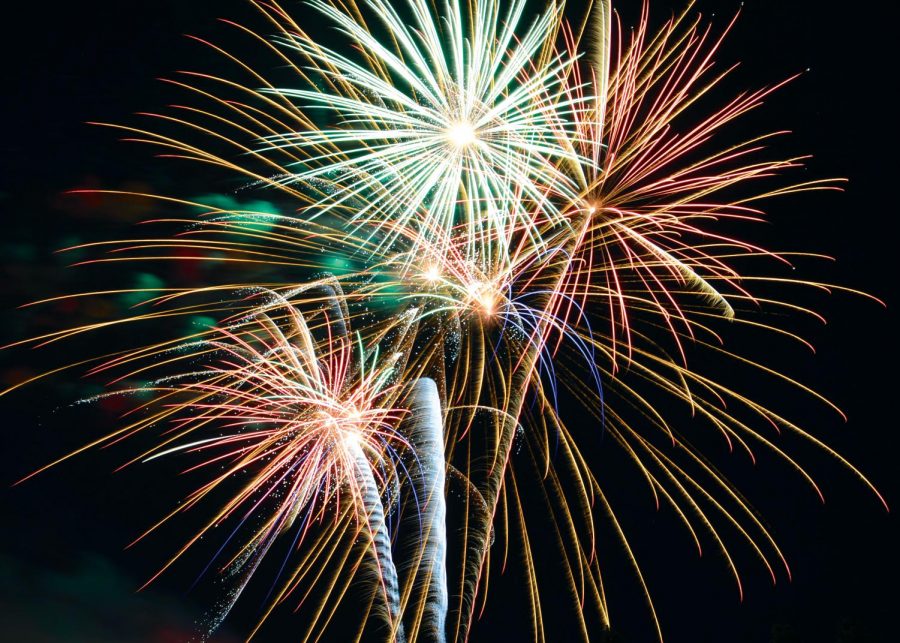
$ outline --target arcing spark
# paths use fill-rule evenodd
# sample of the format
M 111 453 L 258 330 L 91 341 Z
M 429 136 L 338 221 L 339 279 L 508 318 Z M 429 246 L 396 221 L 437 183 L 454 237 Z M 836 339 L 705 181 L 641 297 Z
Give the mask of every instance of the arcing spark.
M 783 260 L 777 255 L 717 231 L 713 224 L 719 221 L 758 221 L 764 214 L 752 205 L 762 199 L 794 192 L 835 188 L 835 180 L 817 180 L 760 191 L 755 185 L 800 165 L 804 157 L 771 160 L 759 157 L 769 140 L 782 132 L 757 136 L 723 148 L 711 144 L 726 126 L 762 104 L 764 99 L 788 81 L 739 95 L 722 107 L 690 121 L 696 103 L 714 90 L 733 68 L 716 73 L 713 58 L 731 25 L 717 37 L 697 19 L 690 21 L 687 10 L 667 21 L 656 35 L 649 32 L 648 3 L 644 3 L 640 22 L 629 38 L 603 8 L 597 24 L 605 24 L 608 34 L 599 37 L 608 49 L 589 70 L 593 85 L 603 83 L 593 111 L 577 113 L 579 155 L 591 161 L 572 168 L 581 193 L 571 209 L 586 212 L 584 239 L 579 248 L 579 262 L 586 267 L 570 289 L 605 302 L 612 341 L 625 337 L 626 351 L 630 350 L 629 309 L 657 314 L 676 336 L 676 323 L 690 336 L 693 332 L 686 307 L 696 304 L 685 295 L 693 292 L 712 311 L 732 320 L 735 314 L 731 298 L 753 298 L 740 284 L 741 274 L 730 265 L 736 258 L 759 256 Z M 575 70 L 572 86 L 581 87 L 580 68 Z M 570 47 L 578 47 L 573 37 L 569 36 Z
M 565 131 L 578 105 L 563 94 L 562 81 L 574 59 L 565 53 L 556 55 L 551 45 L 559 25 L 560 8 L 553 6 L 523 34 L 516 33 L 527 2 L 515 0 L 503 15 L 498 0 L 469 3 L 452 0 L 444 4 L 439 17 L 430 1 L 412 0 L 400 8 L 383 0 L 373 0 L 364 6 L 387 33 L 376 36 L 360 19 L 355 5 L 340 8 L 315 0 L 311 4 L 348 36 L 363 60 L 359 64 L 301 34 L 285 38 L 286 44 L 309 58 L 325 89 L 276 89 L 280 95 L 296 100 L 300 109 L 323 110 L 336 122 L 332 128 L 278 133 L 267 138 L 275 147 L 305 153 L 297 169 L 280 179 L 289 184 L 311 183 L 325 195 L 312 206 L 314 217 L 331 209 L 345 210 L 364 236 L 386 229 L 385 246 L 395 240 L 394 229 L 415 230 L 414 253 L 424 244 L 441 247 L 461 233 L 467 239 L 466 258 L 476 259 L 498 242 L 504 250 L 512 241 L 513 230 L 524 225 L 534 244 L 543 243 L 530 211 L 538 207 L 551 222 L 563 222 L 547 190 L 571 194 L 572 182 L 557 166 L 563 160 L 574 160 L 572 152 L 560 144 L 559 131 Z M 408 27 L 399 11 L 408 11 L 413 23 Z M 397 44 L 396 51 L 384 46 L 385 38 Z
M 328 319 L 328 308 L 316 314 L 320 338 L 316 338 L 307 317 L 290 304 L 290 294 L 270 293 L 274 300 L 220 329 L 204 340 L 187 346 L 186 359 L 199 352 L 203 369 L 163 379 L 152 388 L 165 404 L 155 419 L 174 423 L 162 445 L 146 456 L 145 460 L 176 453 L 189 453 L 202 459 L 187 471 L 205 470 L 218 463 L 226 463 L 226 468 L 188 497 L 180 512 L 215 494 L 239 472 L 253 472 L 243 487 L 180 552 L 179 556 L 209 529 L 237 519 L 235 533 L 249 521 L 260 525 L 224 568 L 251 566 L 231 598 L 234 603 L 253 570 L 279 534 L 294 531 L 293 540 L 301 543 L 315 521 L 324 521 L 327 515 L 359 522 L 359 529 L 370 536 L 390 622 L 401 636 L 398 584 L 380 496 L 402 472 L 397 456 L 408 444 L 394 429 L 404 412 L 395 406 L 401 385 L 391 382 L 396 355 L 383 364 L 349 336 L 346 318 Z M 278 593 L 278 602 L 290 594 L 298 579 L 295 571 Z M 337 303 L 330 312 L 342 310 Z
M 381 588 L 386 619 L 401 641 L 400 592 L 381 496 L 400 484 L 406 468 L 400 458 L 412 448 L 396 428 L 409 411 L 400 407 L 407 385 L 399 381 L 395 369 L 403 369 L 402 345 L 394 343 L 385 359 L 380 359 L 378 346 L 366 346 L 361 338 L 353 339 L 341 294 L 327 281 L 281 292 L 259 289 L 249 296 L 249 310 L 192 340 L 116 356 L 95 368 L 95 372 L 126 368 L 114 381 L 151 376 L 149 384 L 118 390 L 115 395 L 152 394 L 153 399 L 138 406 L 145 412 L 140 419 L 95 444 L 109 443 L 156 429 L 162 430 L 160 443 L 136 459 L 144 462 L 180 454 L 198 459 L 184 473 L 212 472 L 210 478 L 194 491 L 174 511 L 140 537 L 138 541 L 180 513 L 230 494 L 230 498 L 153 578 L 159 575 L 214 528 L 227 525 L 231 532 L 207 567 L 215 564 L 236 584 L 210 621 L 211 629 L 221 622 L 276 539 L 283 534 L 297 546 L 312 538 L 304 558 L 283 569 L 283 582 L 275 593 L 274 605 L 288 599 L 306 575 L 324 585 L 325 595 L 342 593 L 314 567 L 336 556 L 328 540 L 341 541 L 340 533 L 361 533 L 371 542 L 373 574 Z M 301 313 L 299 302 L 312 309 Z M 336 579 L 342 565 L 331 571 Z M 167 375 L 152 377 L 162 368 Z

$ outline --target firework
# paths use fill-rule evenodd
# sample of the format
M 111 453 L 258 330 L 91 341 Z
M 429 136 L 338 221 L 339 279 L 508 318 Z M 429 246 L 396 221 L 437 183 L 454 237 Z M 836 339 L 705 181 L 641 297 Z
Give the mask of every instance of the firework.
M 818 490 L 810 473 L 777 443 L 774 433 L 784 429 L 814 442 L 872 486 L 849 462 L 787 418 L 713 376 L 689 368 L 688 355 L 704 349 L 825 400 L 799 383 L 719 344 L 725 328 L 746 325 L 801 339 L 754 317 L 755 309 L 809 310 L 756 292 L 768 283 L 824 288 L 815 282 L 754 276 L 739 268 L 754 260 L 788 264 L 792 255 L 773 253 L 720 232 L 721 221 L 760 221 L 762 198 L 836 187 L 835 181 L 768 182 L 802 163 L 803 157 L 771 159 L 764 149 L 771 134 L 718 143 L 726 125 L 757 107 L 783 83 L 744 93 L 714 111 L 694 113 L 730 70 L 718 71 L 713 60 L 723 37 L 683 12 L 651 34 L 646 2 L 637 29 L 625 32 L 607 1 L 600 1 L 583 20 L 570 23 L 557 3 L 527 21 L 525 1 L 431 2 L 313 2 L 310 6 L 343 37 L 348 50 L 325 47 L 275 3 L 255 4 L 277 35 L 268 38 L 232 23 L 287 70 L 296 84 L 268 79 L 256 66 L 216 46 L 245 80 L 191 73 L 174 83 L 198 102 L 153 116 L 155 127 L 115 126 L 170 156 L 215 165 L 287 205 L 281 209 L 210 205 L 198 199 L 150 195 L 161 211 L 156 224 L 184 226 L 182 233 L 78 247 L 111 251 L 86 263 L 202 260 L 213 256 L 235 280 L 155 292 L 129 317 L 49 333 L 29 341 L 46 345 L 100 329 L 202 315 L 222 320 L 212 329 L 85 360 L 92 375 L 116 373 L 113 383 L 146 380 L 105 395 L 149 396 L 123 428 L 84 449 L 159 430 L 160 440 L 132 462 L 193 457 L 192 474 L 222 468 L 150 532 L 182 512 L 227 499 L 163 568 L 168 568 L 214 526 L 234 524 L 232 535 L 210 561 L 233 587 L 209 621 L 211 629 L 225 617 L 281 536 L 304 554 L 283 563 L 258 630 L 277 604 L 318 587 L 309 636 L 322 636 L 357 569 L 372 581 L 371 603 L 392 640 L 466 640 L 485 605 L 494 568 L 505 568 L 516 546 L 525 574 L 535 640 L 545 640 L 540 583 L 529 531 L 544 527 L 556 535 L 556 556 L 585 641 L 594 617 L 610 626 L 600 562 L 599 517 L 607 517 L 639 579 L 661 638 L 648 586 L 585 445 L 603 433 L 646 480 L 658 506 L 668 503 L 697 543 L 708 537 L 722 553 L 742 593 L 740 573 L 720 525 L 736 530 L 776 580 L 776 562 L 790 571 L 773 535 L 739 491 L 660 409 L 663 397 L 683 405 L 696 420 L 754 459 L 754 446 L 774 451 Z M 558 400 L 573 399 L 594 422 L 576 421 Z M 526 505 L 531 493 L 546 502 L 544 516 Z M 288 283 L 279 270 L 306 275 Z M 353 557 L 357 537 L 366 547 Z
M 321 108 L 338 127 L 307 132 L 285 132 L 268 138 L 275 145 L 305 152 L 299 169 L 281 179 L 293 184 L 315 183 L 328 194 L 313 205 L 315 214 L 342 206 L 350 211 L 350 221 L 375 230 L 387 229 L 383 244 L 391 244 L 399 230 L 415 229 L 414 252 L 424 243 L 440 249 L 462 233 L 467 239 L 466 257 L 471 260 L 489 253 L 494 242 L 504 251 L 515 230 L 524 226 L 536 244 L 542 241 L 531 211 L 538 207 L 546 218 L 561 223 L 561 214 L 546 194 L 549 189 L 564 193 L 572 189 L 571 180 L 557 168 L 560 161 L 572 159 L 571 149 L 562 146 L 560 136 L 579 104 L 563 95 L 562 80 L 574 59 L 565 52 L 556 55 L 551 47 L 560 19 L 559 7 L 550 8 L 522 33 L 518 33 L 526 2 L 515 0 L 503 14 L 500 2 L 461 3 L 455 0 L 442 6 L 440 16 L 428 1 L 410 0 L 402 15 L 389 3 L 378 0 L 366 4 L 367 20 L 382 24 L 387 32 L 376 38 L 352 7 L 341 9 L 317 0 L 311 5 L 336 24 L 362 55 L 357 63 L 301 34 L 285 38 L 286 44 L 309 59 L 327 91 L 276 89 L 277 93 L 293 100 L 304 110 Z M 396 51 L 383 46 L 385 41 L 397 43 Z

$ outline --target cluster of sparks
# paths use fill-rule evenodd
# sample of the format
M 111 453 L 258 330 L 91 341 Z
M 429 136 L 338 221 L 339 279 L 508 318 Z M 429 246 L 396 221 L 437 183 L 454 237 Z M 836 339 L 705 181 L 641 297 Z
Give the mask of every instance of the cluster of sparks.
M 669 505 L 700 547 L 706 539 L 721 551 L 740 588 L 740 573 L 720 525 L 741 535 L 776 580 L 776 562 L 790 573 L 773 535 L 737 489 L 660 409 L 681 404 L 700 423 L 752 458 L 759 447 L 779 455 L 818 491 L 810 474 L 776 442 L 778 431 L 790 431 L 825 449 L 871 486 L 851 464 L 789 419 L 687 365 L 690 350 L 705 349 L 827 401 L 795 381 L 724 347 L 719 337 L 738 323 L 800 339 L 753 317 L 756 309 L 816 313 L 756 292 L 768 282 L 825 288 L 825 284 L 748 275 L 736 267 L 788 258 L 725 235 L 722 222 L 759 220 L 761 199 L 801 191 L 835 188 L 834 181 L 776 184 L 771 179 L 801 164 L 803 158 L 765 159 L 768 134 L 717 146 L 721 129 L 760 104 L 778 85 L 744 93 L 698 118 L 695 103 L 713 92 L 727 73 L 712 63 L 722 38 L 685 10 L 652 34 L 646 4 L 636 29 L 627 32 L 605 0 L 573 22 L 558 3 L 528 20 L 525 0 L 309 1 L 313 23 L 330 23 L 343 46 L 328 48 L 275 2 L 253 2 L 275 37 L 225 22 L 294 76 L 295 86 L 269 80 L 259 66 L 204 40 L 237 70 L 228 79 L 189 71 L 171 82 L 193 100 L 151 116 L 157 127 L 113 126 L 175 158 L 215 166 L 292 208 L 291 215 L 210 208 L 180 197 L 143 194 L 165 212 L 202 207 L 203 217 L 159 216 L 186 228 L 177 235 L 89 245 L 113 250 L 89 263 L 213 259 L 238 269 L 263 266 L 309 280 L 204 284 L 156 292 L 130 317 L 59 331 L 28 341 L 45 345 L 90 332 L 201 314 L 221 320 L 207 330 L 94 358 L 90 373 L 115 374 L 109 395 L 138 396 L 121 429 L 76 451 L 156 432 L 160 438 L 129 464 L 165 458 L 189 461 L 185 472 L 209 478 L 147 533 L 180 514 L 219 502 L 210 519 L 159 572 L 166 570 L 216 526 L 229 535 L 206 567 L 229 577 L 234 587 L 210 627 L 223 619 L 268 552 L 283 539 L 290 543 L 257 630 L 277 605 L 292 601 L 313 613 L 307 634 L 313 641 L 327 630 L 354 577 L 368 570 L 370 605 L 358 611 L 358 639 L 376 632 L 398 641 L 465 641 L 486 600 L 493 569 L 506 567 L 511 549 L 524 567 L 534 640 L 546 640 L 537 557 L 529 533 L 538 516 L 553 523 L 561 569 L 585 641 L 594 621 L 610 623 L 601 569 L 603 520 L 628 554 L 656 623 L 651 597 L 606 488 L 581 445 L 603 434 L 644 477 L 658 506 Z M 362 265 L 344 275 L 329 275 L 320 260 L 327 249 Z M 523 498 L 536 486 L 547 506 L 532 510 Z

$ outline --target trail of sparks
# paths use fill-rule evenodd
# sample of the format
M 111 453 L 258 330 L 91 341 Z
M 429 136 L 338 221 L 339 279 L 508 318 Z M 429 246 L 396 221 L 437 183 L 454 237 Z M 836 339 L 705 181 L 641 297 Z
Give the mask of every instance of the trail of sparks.
M 219 320 L 214 327 L 86 359 L 28 381 L 78 367 L 109 380 L 109 393 L 138 399 L 116 431 L 39 470 L 93 448 L 156 432 L 159 440 L 124 466 L 164 458 L 194 459 L 184 473 L 210 477 L 140 538 L 184 512 L 226 500 L 159 572 L 167 570 L 213 528 L 227 523 L 230 535 L 205 567 L 228 579 L 231 590 L 209 620 L 210 631 L 223 620 L 272 548 L 290 542 L 254 636 L 275 608 L 293 596 L 312 616 L 307 639 L 323 636 L 357 573 L 373 587 L 371 604 L 359 610 L 359 639 L 378 628 L 393 640 L 466 641 L 486 601 L 494 568 L 505 569 L 518 542 L 535 641 L 547 640 L 537 558 L 554 555 L 585 640 L 610 620 L 601 568 L 603 519 L 636 572 L 660 639 L 662 635 L 650 592 L 613 501 L 617 488 L 592 469 L 590 450 L 602 434 L 642 475 L 656 507 L 670 506 L 702 554 L 707 540 L 720 552 L 743 597 L 739 560 L 721 527 L 735 532 L 776 582 L 779 566 L 791 577 L 786 558 L 759 515 L 677 418 L 662 415 L 660 399 L 672 399 L 734 450 L 754 460 L 757 447 L 776 454 L 824 499 L 811 473 L 777 442 L 781 430 L 798 435 L 836 458 L 884 500 L 862 472 L 797 423 L 688 363 L 698 349 L 834 405 L 802 384 L 726 347 L 724 339 L 743 327 L 810 344 L 754 312 L 770 310 L 819 317 L 780 293 L 797 286 L 826 291 L 850 289 L 794 278 L 751 274 L 754 261 L 787 266 L 803 253 L 775 253 L 724 233 L 722 224 L 762 221 L 761 200 L 796 192 L 837 188 L 836 181 L 777 182 L 777 177 L 802 165 L 804 157 L 770 158 L 765 147 L 778 132 L 728 142 L 726 128 L 790 80 L 739 95 L 713 111 L 697 112 L 733 69 L 718 70 L 713 60 L 734 21 L 717 34 L 686 9 L 652 32 L 647 2 L 635 30 L 626 33 L 607 0 L 598 0 L 583 21 L 570 23 L 557 2 L 529 21 L 524 0 L 464 2 L 310 1 L 318 16 L 337 29 L 348 49 L 327 48 L 275 2 L 254 3 L 273 37 L 224 21 L 297 80 L 295 86 L 267 78 L 260 66 L 205 40 L 235 71 L 231 77 L 189 71 L 167 81 L 190 99 L 165 113 L 141 115 L 155 124 L 111 126 L 168 157 L 211 165 L 284 205 L 278 208 L 215 206 L 188 197 L 105 192 L 110 197 L 147 199 L 160 214 L 150 223 L 166 232 L 133 240 L 84 244 L 90 266 L 136 262 L 217 262 L 223 281 L 180 288 L 100 290 L 36 303 L 139 294 L 145 298 L 123 317 L 67 328 L 11 344 L 50 345 L 96 332 L 145 327 L 199 315 Z M 534 530 L 555 534 L 556 552 L 535 551 Z M 573 400 L 594 422 L 575 421 L 559 399 Z M 531 486 L 547 507 L 542 513 L 527 505 Z

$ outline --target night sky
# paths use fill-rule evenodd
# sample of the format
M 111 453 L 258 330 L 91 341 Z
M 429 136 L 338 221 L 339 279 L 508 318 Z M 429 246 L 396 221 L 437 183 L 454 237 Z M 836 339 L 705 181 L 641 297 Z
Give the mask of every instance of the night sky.
M 805 72 L 730 132 L 734 137 L 783 128 L 793 132 L 775 143 L 776 154 L 812 154 L 803 178 L 847 177 L 846 190 L 792 196 L 767 204 L 770 223 L 742 228 L 740 237 L 777 250 L 805 250 L 835 257 L 837 261 L 798 261 L 797 270 L 810 279 L 862 289 L 887 302 L 887 307 L 848 294 L 800 297 L 828 318 L 828 325 L 800 322 L 790 325 L 815 345 L 818 354 L 751 336 L 741 337 L 741 351 L 825 394 L 848 414 L 848 422 L 809 399 L 760 384 L 759 395 L 807 427 L 868 474 L 893 506 L 900 500 L 896 482 L 896 334 L 895 244 L 897 119 L 895 18 L 877 3 L 750 0 L 718 57 L 722 66 L 742 62 L 720 93 L 723 100 L 735 93 Z M 60 5 L 18 2 L 3 9 L 3 125 L 0 183 L 3 313 L 0 331 L 4 343 L 72 324 L 69 320 L 122 312 L 116 310 L 16 309 L 28 301 L 111 283 L 126 287 L 203 279 L 203 272 L 182 274 L 167 266 L 132 274 L 65 267 L 74 258 L 53 253 L 64 246 L 136 235 L 133 225 L 152 214 L 142 202 L 123 206 L 64 194 L 71 188 L 94 187 L 199 194 L 227 191 L 229 186 L 204 184 L 205 173 L 151 158 L 149 150 L 117 141 L 114 132 L 85 124 L 89 121 L 126 122 L 132 112 L 157 109 L 171 101 L 171 89 L 153 79 L 180 69 L 215 69 L 216 59 L 181 34 L 225 36 L 215 17 L 249 18 L 241 1 L 118 3 L 106 0 Z M 9 485 L 33 470 L 109 430 L 119 409 L 106 405 L 69 407 L 89 386 L 74 371 L 0 399 L 3 423 L 0 553 L 0 642 L 160 642 L 189 640 L 210 598 L 203 591 L 189 592 L 191 573 L 173 573 L 142 593 L 134 592 L 181 542 L 177 530 L 126 552 L 124 546 L 173 506 L 179 486 L 138 468 L 112 473 L 133 452 L 129 447 L 91 452 L 14 488 Z M 781 575 L 775 588 L 747 546 L 734 547 L 746 584 L 743 604 L 723 562 L 713 551 L 699 559 L 671 511 L 655 511 L 650 493 L 633 474 L 618 475 L 620 450 L 599 446 L 593 456 L 602 481 L 620 485 L 615 494 L 659 611 L 667 641 L 775 643 L 895 641 L 897 522 L 853 475 L 822 453 L 785 438 L 824 489 L 826 505 L 786 466 L 764 456 L 755 468 L 721 447 L 717 464 L 736 481 L 772 529 L 792 567 L 793 582 Z M 607 585 L 613 626 L 609 641 L 653 641 L 651 624 L 633 576 L 618 557 L 619 544 L 609 543 Z M 485 614 L 472 633 L 473 642 L 529 640 L 523 598 L 514 571 L 494 584 Z M 2 352 L 0 379 L 5 386 L 73 359 L 63 347 Z M 546 587 L 549 640 L 568 641 L 564 588 Z M 214 641 L 238 641 L 255 614 L 255 604 L 225 623 Z M 697 9 L 723 26 L 740 6 L 740 2 L 697 2 Z M 290 610 L 261 634 L 260 641 L 294 640 Z M 654 0 L 650 8 L 657 22 L 683 3 Z M 639 0 L 619 1 L 625 24 L 634 24 Z M 295 16 L 302 25 L 311 12 L 298 3 Z

